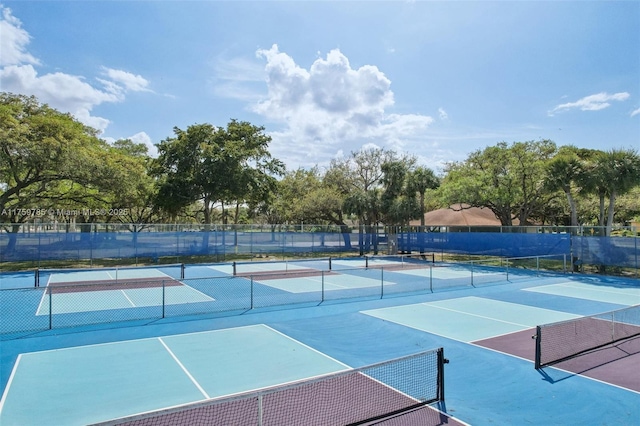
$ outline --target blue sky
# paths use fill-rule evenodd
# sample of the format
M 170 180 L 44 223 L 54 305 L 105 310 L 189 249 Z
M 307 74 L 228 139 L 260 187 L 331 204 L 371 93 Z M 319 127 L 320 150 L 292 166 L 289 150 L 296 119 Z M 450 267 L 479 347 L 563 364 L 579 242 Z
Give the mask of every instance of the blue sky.
M 270 152 L 290 169 L 329 165 L 330 160 L 371 145 L 416 156 L 421 164 L 440 172 L 446 162 L 464 160 L 473 151 L 502 142 L 550 139 L 559 144 L 598 149 L 640 148 L 640 2 L 636 1 L 349 1 L 5 1 L 0 4 L 0 90 L 31 95 L 101 131 L 104 139 L 130 138 L 151 146 L 173 135 L 173 128 L 204 122 L 224 127 L 232 118 L 263 126 L 271 137 Z

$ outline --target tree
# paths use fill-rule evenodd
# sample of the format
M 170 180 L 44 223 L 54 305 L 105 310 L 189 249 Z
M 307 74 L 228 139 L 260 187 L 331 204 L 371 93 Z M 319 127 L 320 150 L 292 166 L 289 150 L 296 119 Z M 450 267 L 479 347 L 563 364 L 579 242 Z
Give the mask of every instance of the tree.
M 437 189 L 440 185 L 440 181 L 431 169 L 420 166 L 408 175 L 408 181 L 409 191 L 419 195 L 419 202 L 421 226 L 425 226 L 424 216 L 425 214 L 425 196 L 428 190 L 433 189 Z
M 130 231 L 140 232 L 156 220 L 157 209 L 154 203 L 157 191 L 156 183 L 150 172 L 152 161 L 148 154 L 148 147 L 143 143 L 135 143 L 129 139 L 122 139 L 114 142 L 111 150 L 114 156 L 124 156 L 128 159 L 127 168 L 123 171 L 118 189 L 114 194 L 111 202 L 113 209 L 121 213 L 114 217 L 122 223 L 130 224 Z
M 80 123 L 67 114 L 63 114 L 43 104 L 39 104 L 35 97 L 31 97 L 2 93 L 0 97 L 0 180 L 1 187 L 0 198 L 0 211 L 24 208 L 36 208 L 39 197 L 51 188 L 52 184 L 67 180 L 81 184 L 98 182 L 101 177 L 95 170 L 99 165 L 94 157 L 105 147 L 96 136 L 96 132 Z M 5 219 L 18 220 L 15 216 L 4 214 Z
M 547 140 L 516 142 L 510 146 L 503 142 L 491 147 L 471 153 L 465 162 L 449 163 L 446 168 L 446 174 L 440 193 L 447 204 L 463 203 L 473 207 L 486 207 L 492 210 L 503 226 L 511 226 L 516 217 L 521 225 L 526 225 L 530 219 L 537 214 L 551 196 L 544 186 L 545 164 L 552 158 L 556 151 L 555 143 Z
M 203 214 L 204 230 L 208 230 L 213 219 L 215 206 L 219 202 L 222 209 L 222 219 L 226 222 L 226 205 L 235 203 L 237 220 L 240 205 L 246 203 L 258 204 L 260 199 L 266 199 L 277 183 L 275 177 L 284 174 L 284 165 L 278 160 L 271 157 L 267 147 L 272 138 L 264 134 L 264 127 L 254 126 L 249 123 L 231 120 L 226 128 L 219 128 L 209 124 L 198 124 L 190 126 L 185 130 L 174 127 L 175 137 L 167 138 L 158 144 L 159 157 L 154 161 L 153 173 L 160 180 L 155 204 L 174 215 L 193 204 L 197 204 Z M 203 249 L 208 248 L 208 231 L 203 235 Z
M 417 191 L 409 185 L 409 180 L 412 174 L 411 167 L 413 166 L 413 162 L 401 159 L 389 161 L 383 164 L 381 168 L 384 174 L 382 179 L 383 189 L 381 196 L 381 214 L 382 220 L 385 224 L 390 226 L 407 224 L 412 219 L 416 218 L 422 210 L 419 205 L 419 201 L 416 195 Z
M 599 196 L 600 202 L 599 226 L 605 225 L 605 197 L 609 199 L 606 217 L 605 235 L 610 236 L 614 219 L 615 203 L 618 196 L 625 194 L 640 184 L 640 157 L 636 151 L 631 149 L 614 149 L 606 152 L 601 151 L 595 155 L 589 166 L 588 173 L 589 178 L 586 181 L 586 187 L 588 191 L 595 193 Z
M 570 210 L 570 226 L 574 227 L 578 227 L 578 221 L 577 208 L 574 196 L 575 185 L 580 185 L 584 173 L 582 157 L 585 155 L 581 150 L 573 146 L 562 146 L 557 153 L 547 164 L 546 169 L 547 174 L 545 179 L 545 183 L 550 191 L 562 190 L 566 196 Z

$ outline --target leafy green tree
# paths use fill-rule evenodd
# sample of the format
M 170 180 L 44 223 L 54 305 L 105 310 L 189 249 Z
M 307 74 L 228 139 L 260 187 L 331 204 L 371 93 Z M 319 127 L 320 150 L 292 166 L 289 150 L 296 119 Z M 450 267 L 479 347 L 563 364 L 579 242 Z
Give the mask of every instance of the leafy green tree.
M 215 205 L 219 204 L 223 206 L 223 218 L 225 217 L 224 206 L 228 204 L 251 202 L 257 203 L 260 198 L 266 198 L 276 185 L 276 177 L 284 173 L 284 165 L 278 160 L 271 157 L 267 147 L 272 138 L 264 134 L 264 128 L 231 119 L 226 128 L 219 128 L 209 124 L 198 124 L 190 126 L 185 130 L 174 128 L 175 137 L 167 138 L 158 144 L 159 157 L 154 161 L 153 174 L 159 178 L 159 186 L 156 201 L 157 205 L 174 215 L 186 207 L 195 203 L 200 206 L 206 227 L 212 223 Z
M 419 202 L 421 226 L 425 226 L 425 222 L 424 217 L 426 209 L 425 200 L 427 191 L 437 189 L 440 185 L 440 180 L 431 169 L 419 166 L 409 174 L 407 183 L 409 192 L 416 193 L 419 195 Z
M 130 225 L 130 231 L 139 232 L 158 220 L 157 209 L 154 203 L 157 191 L 155 179 L 151 175 L 152 160 L 148 153 L 148 147 L 143 143 L 135 143 L 129 139 L 122 139 L 114 142 L 111 150 L 114 157 L 122 156 L 128 160 L 122 164 L 120 183 L 112 195 L 111 205 L 118 214 L 113 217 L 120 222 Z
M 582 189 L 579 187 L 584 176 L 583 159 L 586 153 L 573 146 L 562 146 L 555 156 L 547 163 L 546 168 L 547 174 L 545 180 L 545 184 L 550 191 L 561 190 L 565 193 L 570 210 L 570 226 L 574 227 L 578 227 L 578 211 L 574 195 L 574 191 Z
M 600 203 L 599 226 L 605 226 L 605 235 L 610 235 L 613 226 L 615 211 L 615 203 L 618 196 L 626 194 L 640 184 L 640 157 L 636 151 L 631 149 L 614 149 L 609 151 L 596 153 L 587 167 L 585 182 L 585 189 L 589 192 L 598 194 Z M 608 197 L 608 206 L 605 213 L 605 201 Z
M 409 221 L 417 217 L 423 209 L 420 208 L 419 200 L 416 196 L 417 192 L 410 185 L 409 180 L 412 174 L 411 169 L 413 162 L 402 159 L 385 162 L 381 167 L 384 175 L 382 180 L 383 188 L 381 195 L 381 208 L 382 219 L 385 224 L 391 226 L 408 224 Z
M 475 207 L 486 207 L 492 210 L 503 226 L 511 226 L 516 217 L 521 225 L 526 225 L 532 217 L 536 216 L 552 195 L 545 187 L 546 164 L 556 152 L 556 144 L 547 140 L 516 142 L 509 146 L 505 142 L 471 153 L 466 161 L 448 164 L 441 191 L 443 198 L 447 204 L 463 203 Z
M 94 183 L 101 178 L 95 170 L 99 165 L 95 159 L 96 155 L 105 147 L 96 136 L 96 132 L 72 118 L 38 102 L 36 98 L 6 93 L 0 93 L 0 177 L 0 211 L 24 208 L 36 208 L 40 197 L 46 194 L 52 184 L 68 180 L 81 184 Z M 2 216 L 5 220 L 18 221 L 18 217 L 6 213 Z

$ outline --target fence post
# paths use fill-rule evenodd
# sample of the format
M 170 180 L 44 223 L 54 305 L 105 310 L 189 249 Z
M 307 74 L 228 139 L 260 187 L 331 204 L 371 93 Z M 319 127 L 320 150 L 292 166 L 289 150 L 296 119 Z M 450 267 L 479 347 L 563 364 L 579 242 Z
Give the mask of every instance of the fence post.
M 162 318 L 165 318 L 165 308 L 166 304 L 165 285 L 165 280 L 162 280 Z
M 509 258 L 506 258 L 506 280 L 509 281 Z
M 49 329 L 52 329 L 52 300 L 53 288 L 48 286 L 47 287 L 47 288 L 49 292 Z
M 251 275 L 250 280 L 250 310 L 253 310 L 254 308 L 254 282 L 253 275 Z
M 261 392 L 258 396 L 258 426 L 263 426 L 263 396 Z
M 637 242 L 638 238 L 636 237 L 634 238 L 635 254 L 635 260 L 636 272 L 636 276 L 637 278 L 639 273 L 638 266 L 638 251 Z

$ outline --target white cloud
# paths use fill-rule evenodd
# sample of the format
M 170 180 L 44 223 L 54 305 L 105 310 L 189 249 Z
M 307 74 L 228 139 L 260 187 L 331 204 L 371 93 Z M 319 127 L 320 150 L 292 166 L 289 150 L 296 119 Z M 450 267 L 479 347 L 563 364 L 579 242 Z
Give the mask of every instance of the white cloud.
M 446 111 L 442 108 L 439 108 L 438 111 L 440 120 L 442 120 L 443 121 L 448 119 L 448 115 Z
M 637 109 L 631 112 L 630 116 L 633 117 L 637 115 L 640 115 L 640 108 Z
M 137 144 L 143 143 L 147 147 L 149 156 L 157 158 L 158 154 L 157 147 L 153 143 L 151 137 L 145 132 L 139 132 L 134 135 L 122 138 L 117 139 L 112 137 L 107 137 L 103 139 L 111 145 L 119 139 L 128 139 Z
M 108 119 L 91 115 L 92 109 L 100 104 L 123 102 L 127 93 L 137 91 L 150 91 L 148 81 L 141 76 L 124 71 L 103 67 L 102 74 L 105 78 L 96 78 L 103 88 L 95 87 L 87 81 L 86 77 L 59 72 L 39 75 L 35 67 L 40 64 L 39 60 L 27 52 L 26 48 L 31 38 L 18 19 L 12 16 L 10 9 L 0 7 L 3 16 L 0 22 L 1 42 L 0 69 L 0 83 L 3 91 L 37 97 L 40 102 L 45 103 L 63 112 L 71 113 L 81 122 L 96 129 L 100 132 L 104 132 L 110 122 Z
M 394 96 L 390 87 L 392 82 L 374 65 L 365 65 L 356 69 L 352 68 L 347 57 L 338 49 L 331 50 L 324 58 L 320 57 L 314 61 L 308 70 L 295 63 L 294 59 L 274 45 L 269 49 L 257 50 L 257 56 L 266 60 L 267 96 L 253 106 L 253 111 L 285 126 L 283 130 L 272 133 L 274 154 L 278 156 L 278 151 L 291 155 L 291 146 L 298 146 L 296 160 L 303 166 L 325 162 L 336 155 L 337 150 L 358 151 L 364 143 L 372 143 L 399 151 L 416 139 L 433 121 L 431 117 L 415 114 L 395 114 L 387 112 L 394 104 Z
M 21 21 L 14 17 L 9 8 L 2 8 L 2 18 L 0 21 L 0 66 L 23 64 L 39 64 L 38 60 L 25 50 L 30 41 L 31 37 L 21 26 Z
M 153 143 L 150 137 L 147 133 L 143 132 L 139 132 L 127 138 L 136 143 L 143 143 L 147 146 L 149 155 L 155 159 L 158 155 L 157 147 Z
M 619 92 L 611 95 L 605 92 L 603 92 L 596 94 L 587 96 L 578 100 L 579 101 L 562 104 L 557 106 L 549 112 L 549 115 L 553 115 L 553 113 L 574 109 L 579 109 L 583 111 L 596 111 L 604 109 L 610 106 L 610 101 L 623 101 L 629 98 L 630 94 L 626 92 Z
M 214 77 L 208 82 L 208 86 L 214 95 L 238 100 L 250 103 L 258 102 L 262 98 L 265 75 L 264 65 L 258 61 L 243 57 L 229 58 L 219 55 L 213 63 Z
M 116 86 L 120 87 L 122 91 L 129 91 L 136 92 L 145 91 L 149 92 L 151 91 L 148 87 L 149 83 L 146 79 L 139 75 L 135 75 L 126 71 L 113 69 L 105 67 L 103 67 L 103 74 L 107 76 L 111 81 L 107 82 L 112 83 Z

